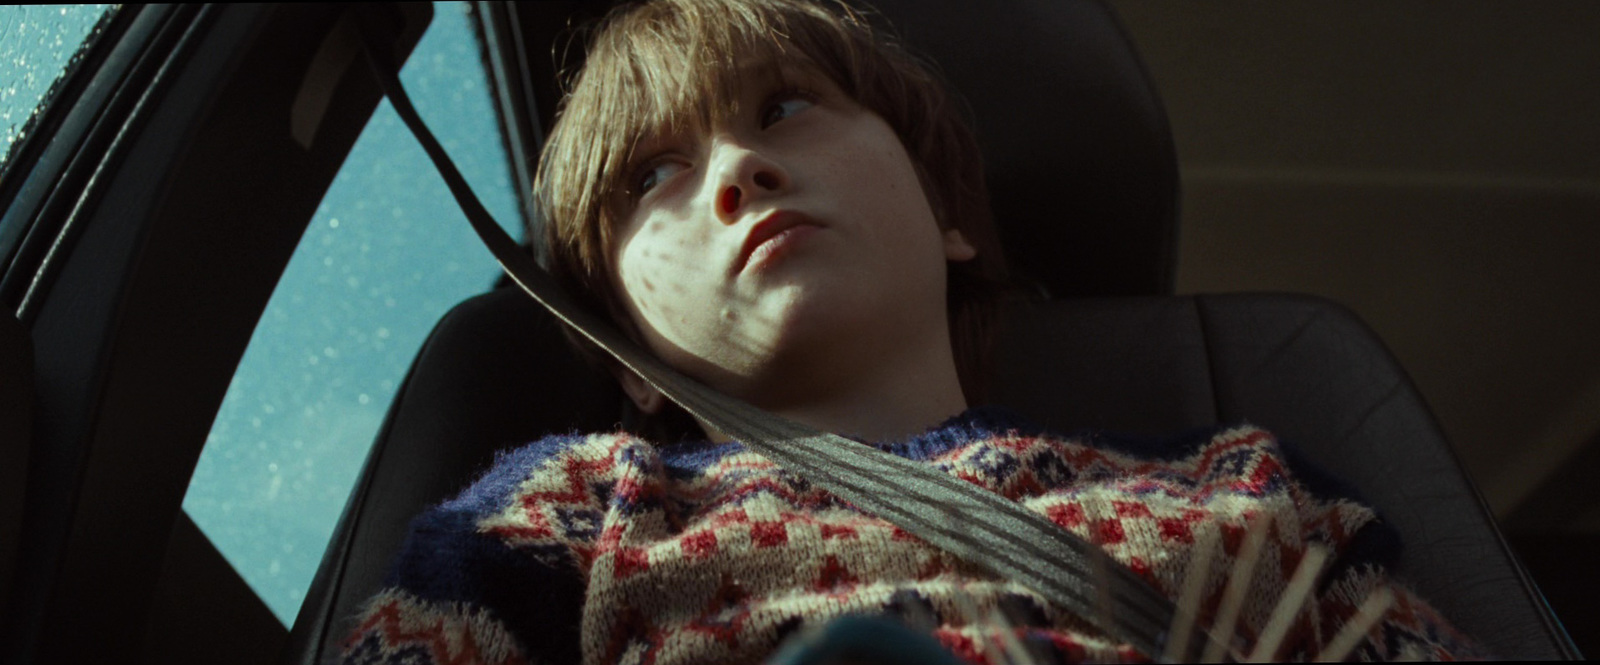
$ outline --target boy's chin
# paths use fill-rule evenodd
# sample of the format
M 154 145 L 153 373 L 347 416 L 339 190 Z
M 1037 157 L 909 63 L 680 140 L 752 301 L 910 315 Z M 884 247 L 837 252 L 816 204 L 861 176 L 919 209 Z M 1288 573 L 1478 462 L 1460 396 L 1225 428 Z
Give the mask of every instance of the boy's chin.
M 766 331 L 765 348 L 767 355 L 762 364 L 783 372 L 819 371 L 823 368 L 840 364 L 842 359 L 845 364 L 872 363 L 874 354 L 881 353 L 887 344 L 892 345 L 894 339 L 905 339 L 909 331 L 901 331 L 894 321 L 886 321 L 883 308 L 841 307 L 836 304 L 814 304 L 810 307 L 796 307 Z
M 879 319 L 884 309 L 857 293 L 843 293 L 833 290 L 794 288 L 781 293 L 768 294 L 744 328 L 753 338 L 764 340 L 776 352 L 802 349 L 820 344 L 835 345 L 848 342 L 851 337 L 864 334 L 863 328 L 886 323 Z

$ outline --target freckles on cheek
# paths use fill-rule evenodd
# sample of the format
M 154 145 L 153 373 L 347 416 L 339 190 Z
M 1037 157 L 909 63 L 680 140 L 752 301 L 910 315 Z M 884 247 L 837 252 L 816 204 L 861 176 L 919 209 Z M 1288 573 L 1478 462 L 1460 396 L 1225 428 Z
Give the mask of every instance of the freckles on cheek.
M 685 239 L 674 237 L 664 232 L 664 223 L 652 220 L 625 240 L 618 254 L 616 266 L 623 295 L 631 304 L 641 325 L 663 331 L 671 327 L 670 319 L 682 311 L 681 295 L 685 290 L 683 264 L 691 259 Z
M 624 254 L 618 268 L 621 277 L 620 282 L 626 299 L 631 302 L 637 312 L 648 317 L 658 311 L 661 287 L 660 276 L 655 269 L 656 253 L 649 249 L 639 249 L 633 252 Z
M 627 299 L 633 303 L 639 310 L 645 310 L 649 308 L 650 296 L 655 290 L 655 282 L 648 277 L 637 274 L 632 271 L 624 271 L 621 282 Z
M 658 288 L 656 281 L 645 268 L 652 253 L 646 243 L 637 242 L 642 234 L 636 232 L 619 239 L 620 245 L 613 257 L 614 283 L 623 291 L 619 295 L 638 313 L 647 313 L 651 308 L 651 294 Z

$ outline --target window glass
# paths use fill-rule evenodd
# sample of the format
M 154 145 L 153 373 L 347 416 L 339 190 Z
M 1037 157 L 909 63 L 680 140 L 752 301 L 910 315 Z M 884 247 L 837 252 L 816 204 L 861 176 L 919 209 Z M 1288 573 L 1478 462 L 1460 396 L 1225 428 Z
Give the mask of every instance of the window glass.
M 113 5 L 105 4 L 75 5 L 9 5 L 0 5 L 0 165 L 9 157 L 11 146 L 22 138 L 28 122 L 42 106 L 48 92 L 75 59 L 98 23 Z
M 498 266 L 476 238 L 432 164 L 385 100 L 364 130 L 315 215 L 265 311 L 220 408 L 184 501 L 184 509 L 286 626 L 293 621 L 376 432 L 409 365 L 434 323 L 454 304 L 492 286 Z M 520 218 L 496 119 L 465 3 L 438 3 L 434 20 L 400 76 L 420 112 L 493 214 L 510 231 Z

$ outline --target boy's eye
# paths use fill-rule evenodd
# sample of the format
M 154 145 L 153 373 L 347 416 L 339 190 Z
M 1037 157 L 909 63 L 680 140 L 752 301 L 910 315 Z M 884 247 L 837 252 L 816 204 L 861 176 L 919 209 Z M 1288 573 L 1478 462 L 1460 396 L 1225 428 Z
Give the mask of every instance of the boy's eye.
M 790 90 L 775 97 L 763 110 L 760 126 L 764 129 L 774 124 L 814 105 L 815 101 L 810 94 L 796 90 Z
M 642 196 L 674 174 L 686 167 L 681 162 L 670 160 L 663 160 L 650 163 L 641 168 L 635 177 L 632 193 L 635 197 Z

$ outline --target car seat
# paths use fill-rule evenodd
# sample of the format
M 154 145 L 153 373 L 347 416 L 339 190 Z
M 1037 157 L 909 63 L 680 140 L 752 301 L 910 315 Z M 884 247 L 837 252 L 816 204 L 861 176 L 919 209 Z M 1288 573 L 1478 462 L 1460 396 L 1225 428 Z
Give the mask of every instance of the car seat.
M 1164 112 L 1143 68 L 1109 6 L 1092 0 L 1029 0 L 973 15 L 973 5 L 955 0 L 881 0 L 875 4 L 914 48 L 931 55 L 972 106 L 1009 259 L 1040 295 L 1007 303 L 998 336 L 994 401 L 1060 432 L 1087 428 L 1153 434 L 1245 420 L 1273 431 L 1312 460 L 1355 486 L 1403 535 L 1405 549 L 1399 574 L 1460 628 L 1503 657 L 1574 658 L 1577 652 L 1506 544 L 1415 388 L 1377 338 L 1349 310 L 1316 298 L 1286 295 L 1171 296 L 1178 202 L 1176 161 Z M 612 429 L 621 421 L 626 400 L 609 377 L 590 368 L 569 349 L 554 319 L 516 289 L 504 288 L 463 301 L 441 320 L 418 355 L 375 442 L 294 626 L 285 661 L 310 664 L 333 657 L 363 601 L 376 591 L 412 516 L 464 487 L 504 449 L 556 432 Z M 602 14 L 603 1 L 522 4 L 503 25 L 527 53 L 546 53 L 568 18 Z M 555 95 L 551 72 L 515 72 L 537 82 L 531 93 L 547 124 Z

